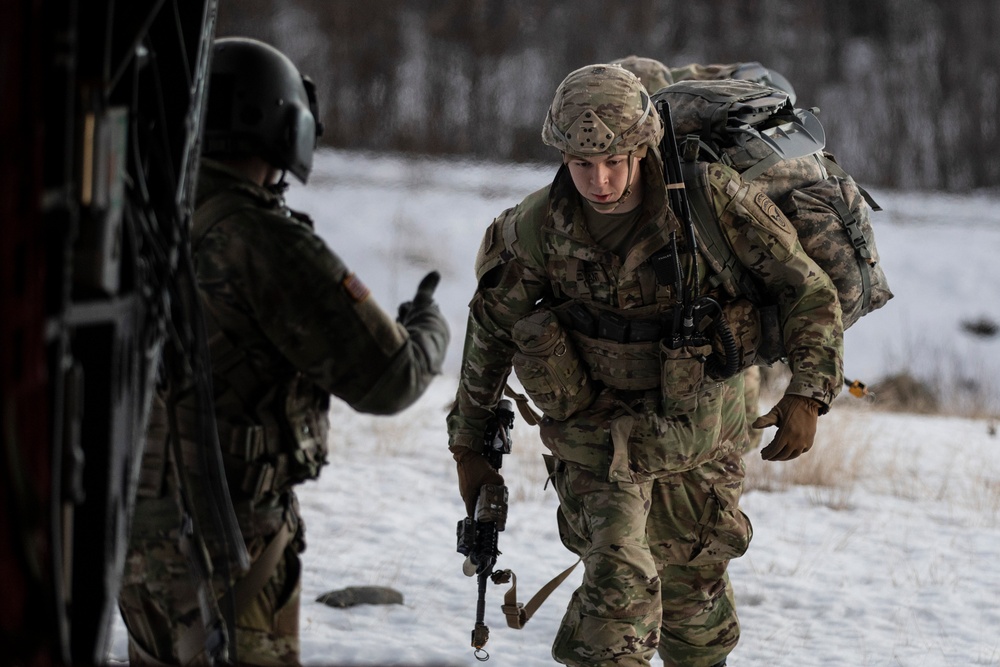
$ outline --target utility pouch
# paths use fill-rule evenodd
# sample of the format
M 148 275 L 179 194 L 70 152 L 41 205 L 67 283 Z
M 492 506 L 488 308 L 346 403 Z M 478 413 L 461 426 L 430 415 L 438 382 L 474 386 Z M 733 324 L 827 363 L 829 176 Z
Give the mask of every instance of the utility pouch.
M 674 349 L 664 342 L 660 342 L 661 377 L 661 389 L 665 416 L 691 413 L 697 408 L 699 393 L 705 383 L 705 362 L 713 350 L 712 345 L 682 346 Z
M 285 416 L 294 439 L 295 449 L 289 453 L 288 475 L 292 483 L 315 479 L 319 476 L 321 468 L 326 464 L 328 450 L 327 439 L 329 428 L 327 413 L 329 406 L 329 396 L 321 392 L 309 381 L 299 375 L 292 384 L 285 402 Z
M 515 323 L 512 329 L 512 337 L 518 348 L 512 359 L 513 368 L 518 379 L 533 402 L 548 417 L 561 421 L 590 405 L 596 395 L 586 368 L 581 361 L 575 347 L 555 315 L 548 309 L 538 309 Z

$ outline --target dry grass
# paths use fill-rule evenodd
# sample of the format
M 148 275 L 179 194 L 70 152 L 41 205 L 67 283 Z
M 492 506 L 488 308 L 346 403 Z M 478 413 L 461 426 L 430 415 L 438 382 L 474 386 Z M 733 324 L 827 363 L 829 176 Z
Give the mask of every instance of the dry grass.
M 978 489 L 978 492 L 973 494 L 972 500 L 974 507 L 980 511 L 983 515 L 995 518 L 1000 517 L 1000 479 L 993 477 L 991 478 L 984 476 L 979 479 L 974 481 L 973 488 Z
M 784 462 L 773 462 L 763 461 L 756 452 L 746 458 L 747 472 L 746 491 L 756 490 L 770 492 L 784 491 L 794 486 L 807 486 L 812 488 L 812 498 L 815 503 L 838 510 L 849 509 L 851 496 L 868 467 L 871 436 L 863 425 L 847 416 L 835 412 L 821 420 L 815 443 L 810 451 L 796 459 Z
M 746 456 L 747 474 L 745 491 L 782 492 L 798 486 L 806 487 L 813 503 L 836 510 L 850 510 L 855 493 L 861 486 L 902 499 L 954 502 L 975 510 L 989 521 L 1000 521 L 1000 472 L 980 466 L 970 470 L 959 459 L 929 477 L 917 474 L 907 448 L 892 448 L 873 425 L 874 412 L 893 409 L 887 400 L 861 400 L 851 397 L 845 390 L 832 411 L 821 419 L 815 445 L 809 452 L 795 460 L 786 462 L 764 462 L 756 451 Z M 541 456 L 548 451 L 541 442 L 536 428 L 517 418 L 515 424 L 513 453 L 505 459 L 503 472 L 513 502 L 535 501 L 546 495 L 547 472 Z M 367 440 L 372 454 L 377 457 L 397 457 L 411 449 L 403 445 L 416 429 L 426 428 L 422 419 L 414 423 L 407 417 L 362 419 L 345 408 L 343 429 L 335 429 L 341 440 L 346 434 L 348 442 L 339 443 L 350 448 L 354 439 Z M 787 370 L 778 366 L 764 371 L 761 407 L 765 410 L 778 400 L 787 382 Z M 984 419 L 984 426 L 992 436 L 997 431 L 997 419 L 993 417 Z M 971 402 L 979 411 L 983 404 L 979 399 Z M 443 468 L 452 465 L 443 453 Z M 770 429 L 765 435 L 773 438 L 774 431 Z M 970 416 L 962 410 L 955 416 Z M 906 400 L 898 408 L 905 412 Z
M 919 502 L 931 501 L 943 508 L 952 506 L 973 510 L 986 525 L 997 525 L 1000 521 L 1000 468 L 989 459 L 954 456 L 933 470 L 933 474 L 921 474 L 920 463 L 914 459 L 914 450 L 906 443 L 894 441 L 892 434 L 878 427 L 877 407 L 854 400 L 853 404 L 845 401 L 820 420 L 816 442 L 811 450 L 797 459 L 786 462 L 767 462 L 760 459 L 758 450 L 746 456 L 747 473 L 745 491 L 782 492 L 797 486 L 808 487 L 809 497 L 815 504 L 837 510 L 851 510 L 854 493 L 860 489 L 901 499 Z M 992 422 L 986 420 L 983 425 L 992 436 Z
M 930 499 L 962 503 L 994 521 L 1000 521 L 1000 473 L 982 468 L 964 469 L 957 460 L 937 473 L 932 482 L 916 474 L 904 449 L 886 458 L 884 444 L 868 429 L 871 411 L 949 416 L 983 420 L 988 435 L 996 437 L 1000 421 L 996 378 L 988 377 L 972 360 L 937 350 L 928 357 L 936 360 L 937 368 L 930 380 L 914 377 L 900 360 L 901 371 L 869 383 L 870 395 L 863 399 L 852 397 L 845 388 L 830 414 L 821 419 L 816 443 L 810 452 L 791 462 L 777 463 L 763 462 L 755 452 L 747 457 L 747 490 L 782 491 L 794 486 L 810 486 L 816 503 L 836 509 L 849 508 L 852 493 L 873 465 L 869 452 L 876 443 L 881 453 L 877 465 L 877 485 L 892 496 L 905 499 Z M 762 371 L 762 407 L 773 405 L 782 394 L 790 378 L 787 367 L 777 364 Z
M 505 462 L 504 478 L 510 490 L 511 501 L 537 500 L 545 491 L 548 475 L 542 455 L 548 451 L 542 443 L 539 434 L 538 428 L 527 424 L 517 415 L 513 435 L 512 453 Z M 551 485 L 547 491 L 552 492 Z

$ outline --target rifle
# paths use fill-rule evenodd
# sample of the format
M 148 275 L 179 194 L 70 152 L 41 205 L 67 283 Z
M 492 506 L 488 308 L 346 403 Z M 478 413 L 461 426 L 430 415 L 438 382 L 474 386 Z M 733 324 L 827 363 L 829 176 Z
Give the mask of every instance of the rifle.
M 712 377 L 727 378 L 739 371 L 739 352 L 734 337 L 718 302 L 707 296 L 696 297 L 701 280 L 698 271 L 698 239 L 695 228 L 697 219 L 688 197 L 684 170 L 673 124 L 669 105 L 665 99 L 660 99 L 654 104 L 664 129 L 664 133 L 659 145 L 670 207 L 683 225 L 691 263 L 686 282 L 682 279 L 677 254 L 676 237 L 671 233 L 671 254 L 674 262 L 673 275 L 681 304 L 680 312 L 681 320 L 679 330 L 675 328 L 673 336 L 667 343 L 674 349 L 689 345 L 702 345 L 708 342 L 704 335 L 695 329 L 695 322 L 701 320 L 703 316 L 712 313 L 715 327 L 723 349 L 722 353 L 713 353 L 706 361 L 706 372 Z M 686 156 L 687 164 L 693 164 L 694 156 Z
M 489 628 L 484 624 L 486 583 L 488 579 L 493 579 L 494 583 L 505 583 L 506 572 L 495 572 L 494 567 L 500 552 L 498 548 L 498 533 L 505 529 L 508 505 L 508 488 L 504 485 L 484 485 L 480 490 L 474 517 L 467 517 L 459 521 L 457 527 L 457 551 L 467 557 L 462 569 L 466 576 L 478 575 L 478 591 L 476 621 L 470 641 L 478 661 L 489 660 L 489 655 L 483 648 L 489 639 Z M 483 453 L 490 465 L 499 470 L 502 465 L 503 456 L 511 452 L 511 432 L 514 420 L 513 406 L 511 400 L 503 399 L 498 404 L 484 434 L 484 446 Z

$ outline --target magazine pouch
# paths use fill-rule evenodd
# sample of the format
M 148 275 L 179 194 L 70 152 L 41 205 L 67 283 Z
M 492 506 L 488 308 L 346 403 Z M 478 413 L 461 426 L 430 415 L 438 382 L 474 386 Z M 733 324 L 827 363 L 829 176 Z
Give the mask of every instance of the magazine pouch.
M 545 416 L 561 421 L 591 404 L 596 394 L 585 367 L 562 325 L 550 310 L 540 308 L 515 323 L 512 329 L 512 337 L 518 349 L 512 360 L 514 372 L 527 394 Z

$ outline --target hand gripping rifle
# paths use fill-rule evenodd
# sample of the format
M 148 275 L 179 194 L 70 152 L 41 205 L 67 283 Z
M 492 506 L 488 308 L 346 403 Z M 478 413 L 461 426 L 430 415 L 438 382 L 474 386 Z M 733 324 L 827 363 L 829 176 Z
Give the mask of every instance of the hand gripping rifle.
M 489 578 L 497 584 L 505 583 L 509 572 L 494 572 L 494 567 L 500 552 L 498 548 L 498 533 L 505 529 L 508 506 L 508 491 L 506 485 L 484 485 L 480 490 L 475 511 L 475 517 L 467 517 L 457 523 L 457 551 L 467 557 L 462 570 L 468 576 L 478 575 L 478 592 L 476 622 L 472 633 L 471 644 L 479 661 L 489 660 L 489 655 L 483 648 L 489 639 L 489 628 L 484 624 L 486 583 Z M 484 446 L 483 453 L 490 465 L 499 470 L 502 465 L 503 456 L 511 452 L 511 432 L 514 420 L 512 401 L 504 399 L 497 406 L 484 434 Z

